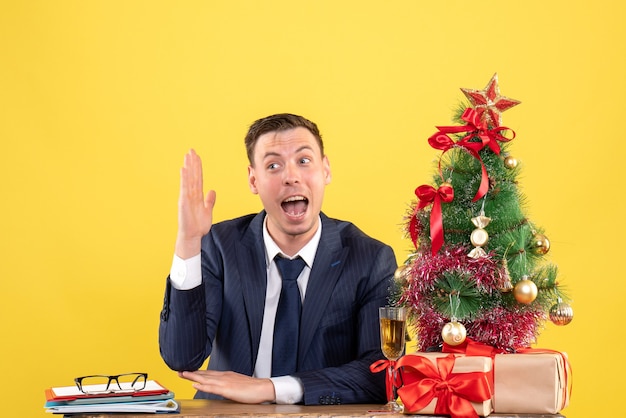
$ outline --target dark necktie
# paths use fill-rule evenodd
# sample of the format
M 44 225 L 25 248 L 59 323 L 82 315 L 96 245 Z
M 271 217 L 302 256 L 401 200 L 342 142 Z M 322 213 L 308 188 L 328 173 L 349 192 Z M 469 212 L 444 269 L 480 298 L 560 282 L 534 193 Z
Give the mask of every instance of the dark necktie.
M 282 279 L 282 288 L 276 314 L 273 341 L 272 372 L 272 377 L 279 376 L 288 375 L 296 371 L 297 365 L 297 361 L 299 330 L 301 311 L 301 298 L 297 282 L 297 279 L 305 264 L 304 260 L 299 257 L 292 260 L 278 256 L 276 256 L 275 261 Z

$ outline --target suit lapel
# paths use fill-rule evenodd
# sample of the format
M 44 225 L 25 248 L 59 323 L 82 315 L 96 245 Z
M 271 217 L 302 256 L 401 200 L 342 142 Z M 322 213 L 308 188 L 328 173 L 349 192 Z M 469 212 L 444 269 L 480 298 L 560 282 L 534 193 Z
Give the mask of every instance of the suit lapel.
M 306 348 L 309 347 L 319 323 L 325 311 L 326 306 L 335 288 L 335 284 L 339 278 L 350 249 L 342 247 L 339 231 L 336 227 L 326 216 L 322 214 L 322 233 L 307 287 L 305 300 L 303 305 L 302 320 L 300 328 L 299 353 L 299 363 L 304 357 Z
M 265 303 L 265 297 L 267 284 L 265 254 L 262 232 L 262 227 L 265 214 L 264 211 L 255 216 L 243 236 L 241 242 L 236 245 L 238 269 L 242 288 L 245 308 L 245 314 L 249 323 L 250 335 L 250 339 L 252 343 L 252 368 L 258 353 Z

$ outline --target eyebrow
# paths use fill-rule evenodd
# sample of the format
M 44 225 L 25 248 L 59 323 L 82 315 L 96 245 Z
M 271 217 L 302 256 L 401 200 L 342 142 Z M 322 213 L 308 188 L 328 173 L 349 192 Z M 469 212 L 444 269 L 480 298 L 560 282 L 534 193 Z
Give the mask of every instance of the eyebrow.
M 281 155 L 280 153 L 272 151 L 268 151 L 265 155 L 264 153 L 263 159 L 265 159 L 268 157 L 277 157 Z M 296 153 L 303 152 L 301 151 L 308 150 L 313 151 L 313 148 L 309 145 L 304 145 L 296 150 Z

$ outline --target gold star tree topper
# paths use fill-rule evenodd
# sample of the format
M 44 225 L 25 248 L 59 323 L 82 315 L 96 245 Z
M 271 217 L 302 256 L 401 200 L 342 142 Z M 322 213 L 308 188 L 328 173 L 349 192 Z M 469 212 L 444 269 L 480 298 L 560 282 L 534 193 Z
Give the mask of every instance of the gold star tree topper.
M 497 72 L 495 73 L 487 85 L 483 90 L 477 90 L 461 88 L 462 91 L 476 110 L 477 111 L 481 121 L 485 122 L 488 126 L 497 127 L 501 125 L 501 113 L 522 102 L 500 95 Z

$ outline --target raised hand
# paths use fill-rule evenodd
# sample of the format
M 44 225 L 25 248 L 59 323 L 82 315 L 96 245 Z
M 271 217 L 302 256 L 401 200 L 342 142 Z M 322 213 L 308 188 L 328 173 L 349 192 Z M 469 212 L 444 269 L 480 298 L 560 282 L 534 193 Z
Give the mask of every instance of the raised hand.
M 175 249 L 176 255 L 184 260 L 200 253 L 201 243 L 201 238 L 208 233 L 212 225 L 212 216 L 216 198 L 215 191 L 211 190 L 204 195 L 203 186 L 202 163 L 200 158 L 192 148 L 185 156 L 180 176 L 180 192 L 178 204 L 178 230 Z

